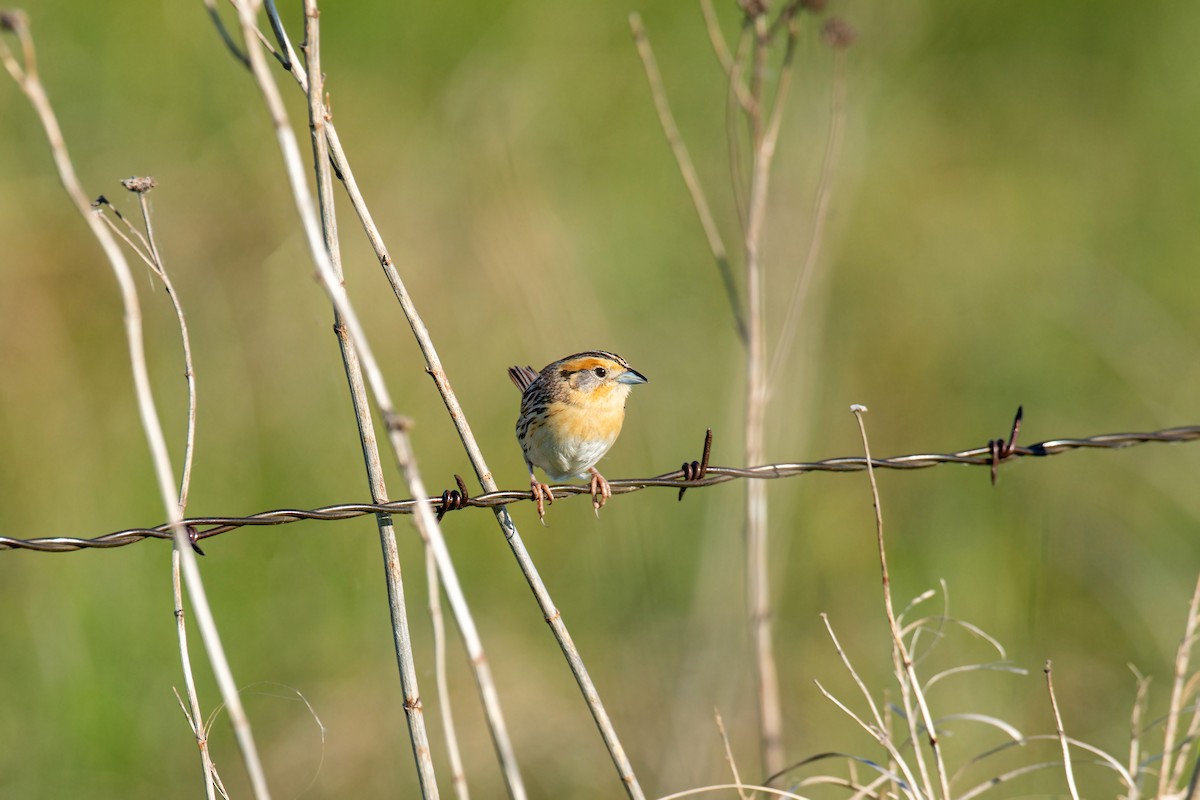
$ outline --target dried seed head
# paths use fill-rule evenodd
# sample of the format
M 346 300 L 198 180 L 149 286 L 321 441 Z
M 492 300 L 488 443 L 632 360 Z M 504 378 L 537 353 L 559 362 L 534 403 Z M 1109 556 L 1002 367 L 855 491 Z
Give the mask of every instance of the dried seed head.
M 827 0 L 801 0 L 800 5 L 801 8 L 815 14 L 819 14 L 824 12 L 827 6 Z
M 857 36 L 857 32 L 851 25 L 841 18 L 834 17 L 827 20 L 822 27 L 821 36 L 823 41 L 832 48 L 839 49 L 846 49 L 851 45 Z
M 122 185 L 129 191 L 134 192 L 139 194 L 143 194 L 155 188 L 157 184 L 154 178 L 148 176 L 146 177 L 131 177 L 121 181 Z

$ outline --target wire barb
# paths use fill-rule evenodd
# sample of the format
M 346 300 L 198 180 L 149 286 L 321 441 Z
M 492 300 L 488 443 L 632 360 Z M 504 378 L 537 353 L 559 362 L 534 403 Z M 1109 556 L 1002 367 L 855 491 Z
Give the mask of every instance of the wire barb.
M 466 507 L 470 500 L 469 492 L 460 474 L 453 474 L 459 490 L 445 490 L 441 497 L 441 502 L 437 510 L 437 520 L 440 522 L 447 512 L 454 510 L 460 510 Z
M 1025 457 L 1044 457 L 1081 449 L 1115 450 L 1148 443 L 1182 443 L 1200 440 L 1200 425 L 1184 426 L 1150 432 L 1102 434 L 1084 438 L 1059 438 L 1023 447 L 1015 444 L 1019 414 L 1008 441 L 998 448 L 994 441 L 985 446 L 949 453 L 914 454 L 872 459 L 871 466 L 876 469 L 914 470 L 946 464 L 990 467 L 996 462 Z M 625 494 L 652 487 L 666 487 L 679 491 L 681 481 L 687 481 L 686 489 L 710 486 L 739 479 L 784 479 L 811 472 L 855 472 L 867 469 L 865 456 L 829 458 L 818 462 L 774 463 L 743 468 L 707 465 L 702 477 L 695 477 L 690 463 L 687 468 L 648 478 L 615 479 L 608 482 L 614 495 Z M 415 512 L 418 500 L 408 499 L 379 504 L 351 503 L 328 506 L 310 510 L 286 509 L 266 511 L 244 517 L 197 517 L 183 520 L 184 525 L 196 528 L 192 543 L 243 527 L 279 525 L 305 520 L 343 520 L 376 513 L 406 514 Z M 121 547 L 149 538 L 172 539 L 169 523 L 155 527 L 126 529 L 91 538 L 53 537 L 22 539 L 0 536 L 0 550 L 24 549 L 45 552 L 66 552 L 84 549 Z M 468 507 L 489 508 L 531 500 L 531 493 L 528 488 L 517 490 L 500 490 L 450 501 L 447 511 Z M 556 497 L 590 493 L 588 485 L 562 484 L 551 487 Z M 431 497 L 426 501 L 439 510 L 444 498 Z
M 990 454 L 990 473 L 992 486 L 996 485 L 998 477 L 998 464 L 1014 456 L 1015 443 L 1023 416 L 1023 405 L 1018 407 L 1013 421 L 1008 440 L 998 439 L 990 440 L 988 446 Z
M 703 451 L 702 460 L 683 463 L 681 469 L 684 481 L 696 481 L 703 480 L 707 473 L 711 451 L 713 432 L 710 428 L 707 429 Z M 679 488 L 678 501 L 681 501 L 688 486 Z

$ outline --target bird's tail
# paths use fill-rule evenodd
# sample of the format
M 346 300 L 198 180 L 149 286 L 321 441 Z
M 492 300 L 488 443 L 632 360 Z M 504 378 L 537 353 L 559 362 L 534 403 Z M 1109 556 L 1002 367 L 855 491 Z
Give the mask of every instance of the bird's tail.
M 530 366 L 521 367 L 519 366 L 512 366 L 507 371 L 510 378 L 517 387 L 523 392 L 538 377 L 538 373 Z

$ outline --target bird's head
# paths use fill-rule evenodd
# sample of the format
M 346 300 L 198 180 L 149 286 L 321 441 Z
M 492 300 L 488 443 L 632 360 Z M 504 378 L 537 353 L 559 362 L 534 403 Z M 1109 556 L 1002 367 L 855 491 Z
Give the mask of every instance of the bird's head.
M 588 351 L 569 356 L 546 367 L 543 372 L 560 392 L 564 400 L 578 402 L 623 404 L 632 385 L 648 382 L 646 378 L 634 369 L 618 355 L 603 351 Z

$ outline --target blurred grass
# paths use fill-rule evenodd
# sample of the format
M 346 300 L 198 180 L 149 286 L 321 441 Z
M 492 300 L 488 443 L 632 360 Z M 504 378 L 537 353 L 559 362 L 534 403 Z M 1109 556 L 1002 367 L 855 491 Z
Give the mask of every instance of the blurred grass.
M 850 54 L 848 137 L 825 252 L 792 358 L 771 402 L 770 458 L 804 460 L 859 452 L 849 403 L 864 402 L 876 454 L 957 449 L 1002 434 L 1017 403 L 1027 407 L 1022 440 L 1197 423 L 1200 380 L 1194 211 L 1200 194 L 1194 7 L 1156 15 L 1115 3 L 901 4 L 832 2 L 861 32 Z M 605 462 L 608 476 L 655 474 L 697 456 L 704 426 L 716 428 L 715 463 L 738 463 L 742 364 L 718 279 L 656 120 L 626 25 L 627 4 L 415 4 L 362 3 L 325 9 L 323 51 L 336 122 L 360 181 L 502 487 L 524 483 L 512 429 L 517 400 L 503 369 L 597 346 L 618 351 L 652 380 L 632 396 L 625 434 Z M 199 441 L 190 512 L 233 514 L 367 497 L 328 308 L 314 281 L 257 92 L 211 31 L 200 4 L 36 2 L 30 11 L 44 79 L 86 187 L 123 203 L 118 178 L 152 173 L 159 243 L 189 315 L 200 390 Z M 1159 711 L 1199 559 L 1196 447 L 1146 447 L 1119 453 L 1082 453 L 1008 467 L 994 491 L 982 471 L 947 469 L 879 476 L 898 600 L 948 580 L 952 612 L 995 634 L 1030 677 L 965 677 L 943 710 L 998 712 L 1030 733 L 1053 729 L 1039 667 L 1050 657 L 1068 732 L 1120 754 L 1135 686 L 1127 662 L 1150 674 Z M 597 522 L 581 499 L 556 504 L 543 530 L 527 505 L 513 511 L 650 792 L 726 778 L 710 710 L 721 709 L 745 774 L 757 765 L 748 651 L 741 614 L 740 486 L 688 493 L 649 492 L 617 499 Z M 113 280 L 57 186 L 40 132 L 24 100 L 6 78 L 0 96 L 0 530 L 7 535 L 93 534 L 162 519 L 134 406 Z M 108 553 L 0 555 L 0 795 L 162 797 L 196 791 L 196 758 L 170 688 L 179 684 L 165 544 L 148 543 Z M 211 542 L 203 573 L 278 796 L 373 796 L 413 785 L 371 521 L 252 530 Z M 872 686 L 885 686 L 889 664 L 866 479 L 819 474 L 770 486 L 779 648 L 791 754 L 875 751 L 811 686 L 842 675 L 816 614 L 825 610 Z M 614 797 L 612 769 L 557 650 L 488 515 L 470 511 L 447 518 L 446 531 L 480 625 L 530 788 L 537 797 Z M 413 434 L 428 484 L 471 473 L 402 318 L 345 208 L 342 226 L 348 282 Z M 697 7 L 660 0 L 640 5 L 679 119 L 731 245 L 738 237 L 727 185 L 723 90 Z M 804 248 L 827 116 L 830 55 L 807 34 L 775 180 L 767 252 L 776 325 Z M 152 369 L 167 430 L 182 431 L 184 391 L 174 323 L 162 293 L 141 273 Z M 479 797 L 501 792 L 469 675 L 456 659 L 453 678 L 470 776 Z M 419 551 L 409 535 L 402 546 L 427 713 L 441 758 Z M 230 736 L 219 721 L 212 741 L 227 784 L 246 794 Z M 973 753 L 994 740 L 965 728 L 956 744 Z M 217 695 L 201 666 L 201 699 L 211 711 Z M 295 690 L 312 704 L 326 729 L 323 741 Z M 1061 792 L 1057 774 L 1026 786 Z

